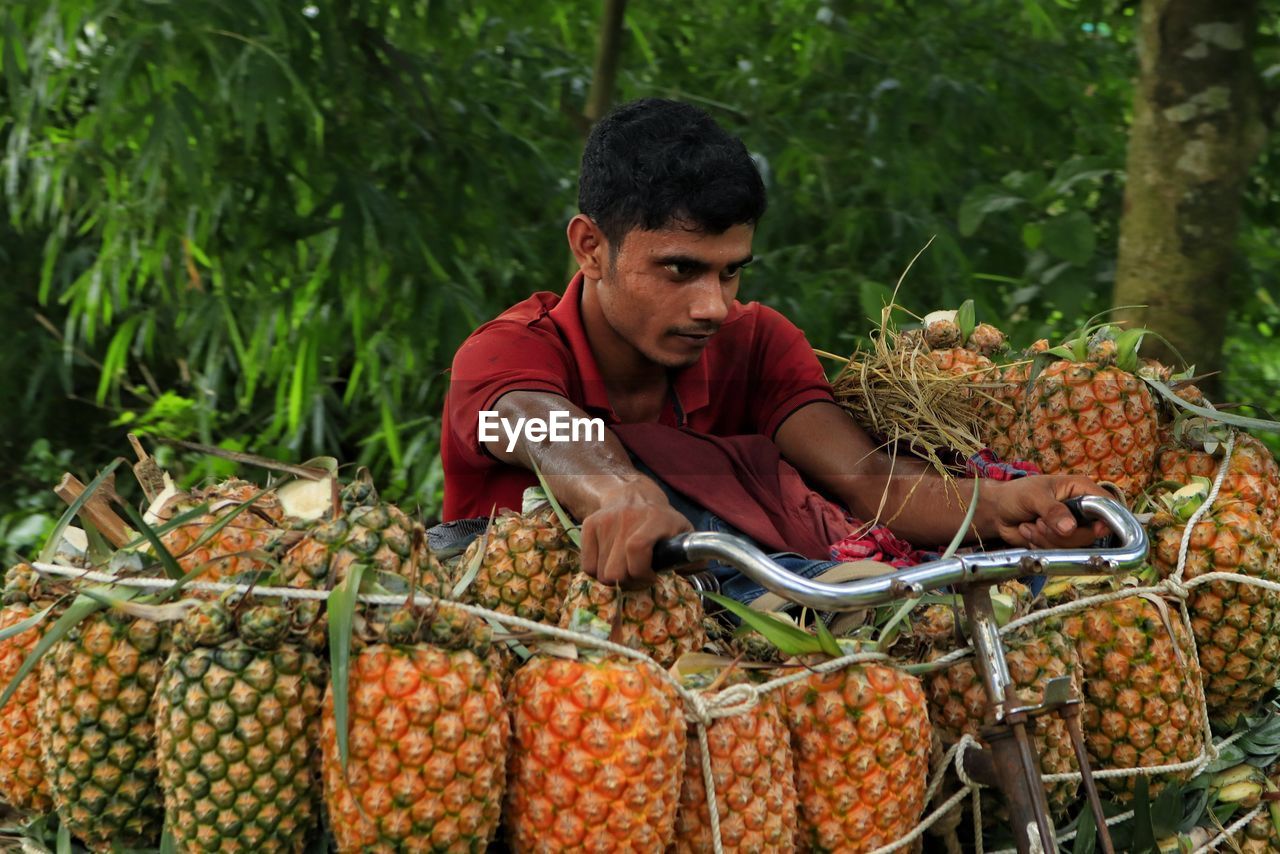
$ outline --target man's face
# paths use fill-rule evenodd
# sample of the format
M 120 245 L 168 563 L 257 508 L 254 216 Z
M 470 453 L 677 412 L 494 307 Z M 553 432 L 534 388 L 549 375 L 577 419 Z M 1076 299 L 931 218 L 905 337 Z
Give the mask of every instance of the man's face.
M 694 364 L 727 315 L 738 290 L 741 270 L 750 261 L 754 226 L 736 225 L 718 235 L 672 226 L 656 230 L 632 229 L 605 267 L 598 291 L 601 310 L 615 332 L 648 360 L 668 368 L 682 368 Z

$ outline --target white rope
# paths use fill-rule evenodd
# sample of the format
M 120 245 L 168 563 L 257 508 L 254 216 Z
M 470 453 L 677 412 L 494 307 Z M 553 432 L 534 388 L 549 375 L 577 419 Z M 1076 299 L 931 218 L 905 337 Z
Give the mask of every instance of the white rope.
M 1234 837 L 1237 833 L 1243 829 L 1268 806 L 1265 802 L 1255 807 L 1229 826 L 1224 828 L 1214 837 L 1204 844 L 1194 850 L 1191 854 L 1201 854 L 1215 850 L 1221 845 Z
M 797 671 L 760 684 L 738 683 L 711 694 L 689 689 L 645 653 L 604 639 L 471 605 L 419 594 L 411 598 L 414 605 L 429 606 L 438 601 L 487 620 L 578 645 L 589 646 L 645 664 L 658 672 L 684 702 L 686 719 L 696 728 L 715 854 L 723 854 L 718 803 L 706 729 L 716 720 L 748 713 L 758 705 L 762 696 L 808 678 L 858 664 L 892 661 L 889 655 L 876 652 L 855 652 L 811 666 L 796 667 Z M 1142 595 L 1167 596 L 1177 600 L 1193 655 L 1199 659 L 1186 602 L 1193 588 L 1221 580 L 1260 587 L 1280 594 L 1280 583 L 1229 572 L 1212 572 L 1184 581 L 1186 559 L 1195 526 L 1212 507 L 1224 481 L 1234 448 L 1234 433 L 1225 441 L 1225 453 L 1207 497 L 1185 524 L 1175 572 L 1158 584 L 1097 594 L 1029 614 L 1000 627 L 1002 636 L 1045 620 L 1077 612 L 1101 604 Z M 901 838 L 869 854 L 890 854 L 914 842 L 969 794 L 973 799 L 976 852 L 983 854 L 980 784 L 971 779 L 962 766 L 965 751 L 982 748 L 977 740 L 966 734 L 948 750 L 928 784 L 924 803 L 932 801 L 951 766 L 964 786 Z M 1102 769 L 1091 775 L 1100 779 L 1143 776 L 1191 771 L 1194 775 L 1219 757 L 1221 749 L 1238 738 L 1239 734 L 1213 744 L 1206 705 L 1200 704 L 1204 741 L 1199 757 L 1185 762 L 1125 769 Z M 177 583 L 171 579 L 135 577 L 124 578 L 106 573 L 43 563 L 30 564 L 40 573 L 99 583 L 149 589 L 168 589 Z M 186 584 L 186 589 L 218 593 L 233 591 L 257 596 L 327 601 L 331 591 L 194 581 Z M 972 646 L 964 646 L 928 663 L 928 669 L 939 669 L 973 655 Z M 358 594 L 357 601 L 373 605 L 408 605 L 404 595 Z M 1213 850 L 1257 814 L 1259 807 L 1196 852 Z M 1079 772 L 1042 775 L 1042 782 L 1081 781 L 1083 775 Z M 1106 819 L 1109 826 L 1132 819 L 1132 811 Z M 1074 830 L 1058 838 L 1061 843 L 1072 840 L 1076 834 Z M 1015 848 L 993 854 L 1016 854 Z

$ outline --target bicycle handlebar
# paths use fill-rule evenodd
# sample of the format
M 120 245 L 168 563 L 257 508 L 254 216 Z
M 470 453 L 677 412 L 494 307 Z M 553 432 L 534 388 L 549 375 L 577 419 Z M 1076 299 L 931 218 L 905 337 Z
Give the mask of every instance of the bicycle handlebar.
M 655 544 L 652 566 L 657 570 L 705 560 L 716 560 L 736 568 L 764 588 L 791 601 L 823 611 L 843 611 L 877 606 L 907 596 L 915 596 L 946 586 L 980 582 L 996 582 L 1034 574 L 1057 575 L 1100 574 L 1135 567 L 1145 560 L 1149 546 L 1146 533 L 1139 521 L 1119 503 L 1107 498 L 1086 496 L 1065 501 L 1078 521 L 1099 519 L 1107 523 L 1119 546 L 1077 550 L 1061 549 L 1039 551 L 1019 548 L 951 557 L 882 575 L 839 584 L 817 582 L 789 572 L 747 541 L 731 535 L 708 532 L 686 533 Z

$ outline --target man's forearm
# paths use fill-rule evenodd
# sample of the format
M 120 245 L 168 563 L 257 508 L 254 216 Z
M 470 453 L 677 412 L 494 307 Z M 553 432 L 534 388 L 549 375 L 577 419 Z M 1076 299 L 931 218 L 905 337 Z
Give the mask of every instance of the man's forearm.
M 606 428 L 600 441 L 556 442 L 534 442 L 520 437 L 510 452 L 502 441 L 485 444 L 488 451 L 497 459 L 532 469 L 535 463 L 555 497 L 574 517 L 581 520 L 597 510 L 619 491 L 661 492 L 661 488 L 650 478 L 637 471 L 621 442 L 614 433 Z M 512 392 L 501 397 L 495 406 L 498 416 L 510 423 L 519 423 L 517 419 L 547 419 L 551 411 L 568 411 L 571 417 L 583 417 L 587 415 L 560 396 L 542 392 Z

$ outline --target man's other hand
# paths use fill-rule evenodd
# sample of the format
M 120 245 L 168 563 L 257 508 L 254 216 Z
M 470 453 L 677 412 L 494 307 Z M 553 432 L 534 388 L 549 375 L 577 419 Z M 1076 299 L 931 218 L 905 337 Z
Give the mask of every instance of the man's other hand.
M 1068 498 L 1092 495 L 1110 498 L 1114 497 L 1089 478 L 1081 476 L 1033 476 L 1005 482 L 983 482 L 983 488 L 996 487 L 990 506 L 994 523 L 1000 537 L 1011 545 L 1043 549 L 1088 547 L 1095 539 L 1108 535 L 1109 529 L 1104 522 L 1098 521 L 1081 527 L 1063 501 Z
M 651 586 L 657 581 L 651 565 L 654 545 L 660 540 L 691 531 L 693 527 L 686 518 L 672 507 L 660 487 L 650 481 L 645 480 L 610 492 L 604 496 L 598 509 L 583 519 L 581 553 L 583 570 L 603 583 L 626 588 L 643 588 Z

